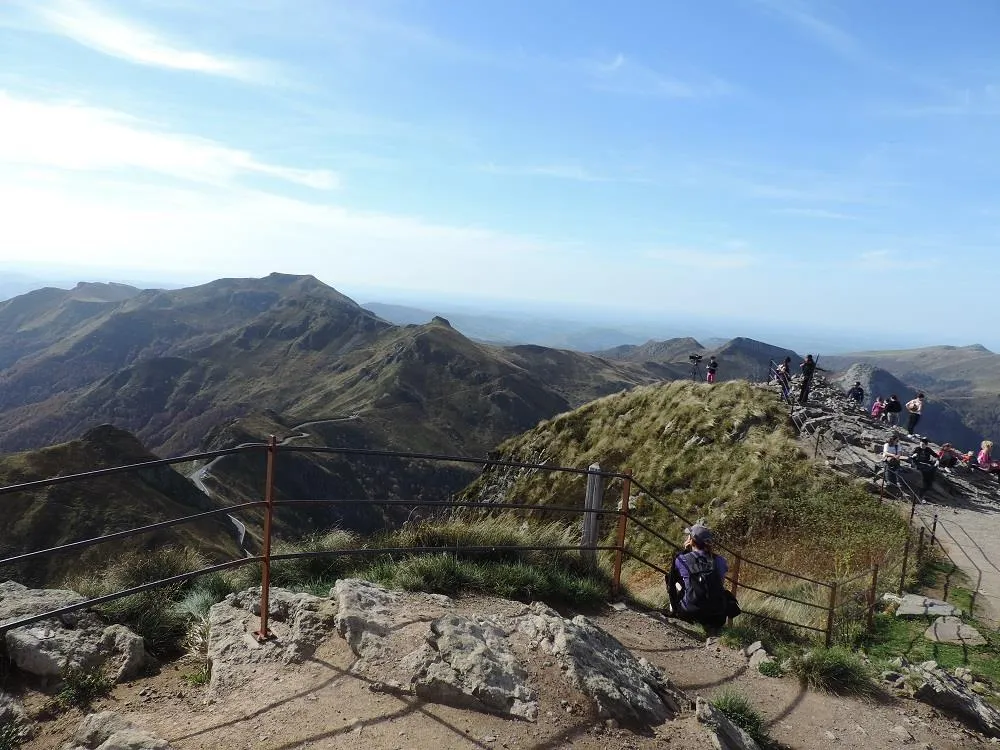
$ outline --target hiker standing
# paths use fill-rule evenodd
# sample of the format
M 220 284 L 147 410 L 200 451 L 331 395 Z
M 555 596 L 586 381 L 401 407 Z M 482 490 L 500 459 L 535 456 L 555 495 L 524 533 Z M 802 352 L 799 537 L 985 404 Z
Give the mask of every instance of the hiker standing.
M 724 557 L 713 553 L 713 535 L 708 527 L 698 523 L 686 529 L 685 551 L 676 556 L 667 581 L 672 613 L 679 618 L 702 624 L 708 635 L 715 635 L 729 617 L 739 614 L 739 609 L 734 597 L 725 590 L 724 581 L 729 567 Z
M 902 410 L 902 405 L 897 395 L 896 394 L 892 394 L 885 406 L 883 412 L 887 423 L 894 426 L 898 424 L 898 416 Z
M 824 371 L 823 368 L 819 368 L 811 354 L 807 354 L 805 360 L 800 364 L 800 368 L 803 378 L 798 400 L 800 404 L 806 405 L 808 401 L 808 397 L 814 375 L 817 370 Z
M 718 364 L 716 356 L 712 355 L 707 366 L 707 383 L 714 383 L 716 379 L 716 372 L 718 368 Z
M 907 431 L 909 435 L 914 435 L 914 429 L 921 418 L 925 395 L 923 392 L 919 392 L 917 397 L 906 403 L 906 408 L 908 412 L 908 418 Z
M 937 456 L 933 450 L 929 447 L 928 440 L 925 436 L 921 441 L 920 446 L 914 450 L 910 457 L 914 465 L 920 473 L 922 478 L 922 485 L 918 493 L 918 496 L 921 502 L 925 502 L 925 495 L 931 488 L 935 479 L 937 464 Z
M 863 404 L 865 397 L 865 391 L 861 385 L 860 381 L 856 381 L 852 387 L 847 392 L 847 398 L 854 403 L 857 408 L 863 409 Z
M 790 393 L 791 383 L 791 357 L 786 357 L 782 364 L 778 365 L 775 370 L 775 377 L 781 389 L 781 396 L 783 401 L 790 404 L 792 402 Z

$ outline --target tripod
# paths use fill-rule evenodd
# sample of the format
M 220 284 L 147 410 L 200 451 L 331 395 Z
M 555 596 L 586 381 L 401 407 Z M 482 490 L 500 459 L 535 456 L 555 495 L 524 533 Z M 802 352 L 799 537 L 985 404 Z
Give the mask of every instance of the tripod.
M 701 382 L 700 369 L 700 360 L 691 360 L 691 377 L 693 382 Z

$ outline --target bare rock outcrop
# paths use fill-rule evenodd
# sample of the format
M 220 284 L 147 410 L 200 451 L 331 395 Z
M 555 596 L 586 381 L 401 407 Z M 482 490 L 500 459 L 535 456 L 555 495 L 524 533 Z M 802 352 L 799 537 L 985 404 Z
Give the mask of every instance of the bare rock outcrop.
M 211 666 L 209 693 L 214 696 L 241 684 L 264 663 L 291 663 L 300 661 L 312 655 L 317 647 L 334 629 L 336 605 L 333 601 L 303 593 L 295 593 L 279 588 L 271 588 L 269 600 L 269 638 L 261 642 L 254 634 L 259 630 L 260 592 L 259 588 L 233 594 L 212 607 L 209 614 L 208 658 Z
M 710 731 L 713 745 L 717 750 L 760 750 L 759 745 L 741 728 L 732 723 L 726 716 L 717 710 L 706 700 L 700 697 L 697 700 L 697 720 L 706 725 Z
M 690 705 L 690 700 L 645 659 L 638 659 L 612 636 L 583 616 L 567 620 L 543 604 L 535 603 L 530 614 L 519 618 L 518 629 L 534 641 L 537 647 L 558 657 L 565 667 L 565 676 L 572 684 L 594 700 L 600 716 L 634 726 L 655 726 L 675 717 Z
M 8 656 L 21 671 L 45 678 L 58 677 L 67 669 L 112 669 L 118 681 L 128 680 L 138 676 L 153 660 L 146 651 L 143 639 L 124 626 L 105 624 L 97 614 L 86 610 L 68 613 L 27 626 L 10 630 L 4 636 Z M 7 623 L 85 601 L 84 597 L 74 591 L 49 589 L 30 589 L 16 582 L 0 582 L 0 623 Z
M 172 750 L 172 746 L 167 742 L 137 727 L 113 712 L 103 712 L 89 715 L 85 718 L 69 743 L 64 746 L 64 750 Z

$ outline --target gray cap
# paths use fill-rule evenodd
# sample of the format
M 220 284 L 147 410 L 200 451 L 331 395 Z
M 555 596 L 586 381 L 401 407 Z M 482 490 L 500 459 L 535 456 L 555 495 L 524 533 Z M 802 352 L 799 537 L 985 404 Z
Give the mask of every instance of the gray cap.
M 706 526 L 697 523 L 685 529 L 684 532 L 700 544 L 711 543 L 713 538 L 712 531 Z

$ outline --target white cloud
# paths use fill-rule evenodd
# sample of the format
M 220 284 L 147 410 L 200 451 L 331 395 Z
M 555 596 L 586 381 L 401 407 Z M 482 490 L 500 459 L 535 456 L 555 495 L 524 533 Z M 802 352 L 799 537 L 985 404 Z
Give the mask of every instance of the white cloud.
M 502 176 L 529 177 L 537 177 L 591 183 L 609 183 L 616 182 L 649 183 L 649 179 L 631 175 L 614 175 L 594 172 L 587 168 L 576 164 L 562 164 L 558 163 L 535 165 L 500 165 L 492 163 L 479 166 L 479 171 Z
M 852 62 L 861 63 L 871 62 L 854 37 L 843 29 L 816 14 L 811 6 L 801 0 L 756 0 L 757 4 L 769 11 L 784 18 L 797 26 L 824 46 L 836 54 Z
M 783 208 L 772 211 L 776 214 L 828 220 L 855 220 L 859 217 L 850 214 L 823 209 L 811 208 Z
M 104 171 L 135 169 L 202 183 L 223 184 L 248 175 L 261 175 L 318 189 L 332 189 L 338 185 L 337 176 L 326 170 L 299 169 L 261 162 L 247 151 L 231 148 L 213 141 L 188 135 L 160 131 L 141 121 L 120 112 L 73 103 L 49 103 L 17 98 L 0 90 L 0 164 L 5 163 L 84 171 L 91 170 Z
M 748 252 L 739 252 L 717 251 L 710 249 L 680 248 L 664 248 L 646 251 L 645 255 L 648 259 L 679 268 L 718 271 L 728 271 L 745 269 L 757 264 L 756 256 Z M 733 247 L 733 243 L 724 243 L 728 247 Z
M 87 0 L 53 0 L 49 2 L 25 3 L 43 28 L 53 33 L 64 36 L 92 49 L 137 64 L 170 69 L 195 72 L 253 82 L 275 82 L 277 77 L 267 64 L 257 61 L 219 55 L 184 47 L 160 36 L 157 32 L 115 15 Z
M 599 91 L 628 95 L 682 99 L 705 98 L 723 96 L 733 93 L 732 87 L 723 80 L 713 77 L 704 78 L 699 81 L 684 81 L 664 75 L 619 52 L 609 61 L 591 61 L 584 64 L 584 68 L 590 75 L 592 88 Z

